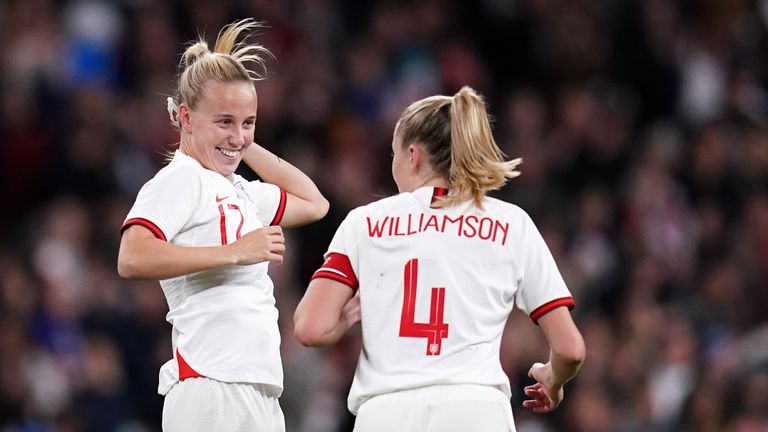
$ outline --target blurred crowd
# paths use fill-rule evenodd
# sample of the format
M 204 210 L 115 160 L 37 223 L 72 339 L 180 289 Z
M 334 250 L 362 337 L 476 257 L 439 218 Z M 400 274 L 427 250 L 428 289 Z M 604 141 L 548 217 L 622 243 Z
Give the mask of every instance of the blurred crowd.
M 165 97 L 173 93 L 182 44 L 203 34 L 211 42 L 223 24 L 249 16 L 269 23 L 256 39 L 275 53 L 267 80 L 257 83 L 260 101 L 256 140 L 309 173 L 332 203 L 324 221 L 288 232 L 285 264 L 271 267 L 279 310 L 286 389 L 281 400 L 289 432 L 350 432 L 353 419 L 346 411 L 346 397 L 359 350 L 359 334 L 353 332 L 337 346 L 323 350 L 304 348 L 292 337 L 292 313 L 339 222 L 351 208 L 396 192 L 390 173 L 390 143 L 395 120 L 407 104 L 430 94 L 452 94 L 466 83 L 487 96 L 497 142 L 510 157 L 523 157 L 522 175 L 496 194 L 528 210 L 541 230 L 577 302 L 574 314 L 587 342 L 587 360 L 581 373 L 566 389 L 566 399 L 558 411 L 547 416 L 524 412 L 521 405 L 528 366 L 548 356 L 541 331 L 518 310 L 510 317 L 502 348 L 502 362 L 517 393 L 511 398 L 519 432 L 718 432 L 768 432 L 768 55 L 768 0 L 454 0 L 365 1 L 345 0 L 167 0 L 7 0 L 0 3 L 0 189 L 0 432 L 158 431 L 163 399 L 156 394 L 158 367 L 172 356 L 166 303 L 157 282 L 122 281 L 115 272 L 120 226 L 141 185 L 154 175 L 178 139 L 165 111 Z

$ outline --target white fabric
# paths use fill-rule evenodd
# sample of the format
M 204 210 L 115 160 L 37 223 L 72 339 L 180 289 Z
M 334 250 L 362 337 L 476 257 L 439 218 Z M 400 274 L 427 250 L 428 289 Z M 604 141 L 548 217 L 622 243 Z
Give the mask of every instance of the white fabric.
M 272 282 L 267 273 L 267 262 L 253 265 L 223 267 L 159 281 L 169 305 L 167 320 L 172 326 L 172 353 L 179 352 L 190 367 L 204 376 L 223 382 L 262 383 L 282 389 L 283 375 L 279 352 L 280 338 Z M 218 246 L 234 242 L 237 237 L 265 226 L 273 220 L 281 204 L 281 191 L 277 186 L 256 181 L 250 182 L 235 174 L 234 184 L 220 174 L 203 168 L 196 160 L 177 151 L 172 161 L 143 186 L 126 219 L 126 225 L 139 224 L 150 227 L 155 226 L 170 243 L 181 246 Z M 162 366 L 158 392 L 165 395 L 178 380 L 178 366 L 175 358 Z
M 513 418 L 509 398 L 497 389 L 485 386 L 469 385 L 437 385 L 390 393 L 373 397 L 367 401 L 360 407 L 353 432 L 467 432 L 515 432 Z
M 430 208 L 434 187 L 423 187 L 411 193 L 399 194 L 353 210 L 337 230 L 326 255 L 333 253 L 346 255 L 359 282 L 362 322 L 363 346 L 348 401 L 350 411 L 356 414 L 360 405 L 372 396 L 400 390 L 438 384 L 475 384 L 496 387 L 509 397 L 510 383 L 499 362 L 500 342 L 505 323 L 514 305 L 530 315 L 545 313 L 551 302 L 561 299 L 572 303 L 571 296 L 543 239 L 529 216 L 520 207 L 487 197 L 482 210 L 469 203 L 445 209 Z M 406 267 L 410 261 L 410 276 L 417 292 L 411 303 L 415 311 L 412 325 L 403 325 L 406 276 Z M 428 342 L 427 336 L 401 337 L 402 330 L 443 335 Z M 438 309 L 443 295 L 443 321 L 431 309 L 433 299 Z
M 164 432 L 284 432 L 285 428 L 284 416 L 278 402 L 277 395 L 270 392 L 271 388 L 255 384 L 224 383 L 206 378 L 195 378 L 185 380 L 175 385 L 165 397 L 163 411 L 162 428 Z

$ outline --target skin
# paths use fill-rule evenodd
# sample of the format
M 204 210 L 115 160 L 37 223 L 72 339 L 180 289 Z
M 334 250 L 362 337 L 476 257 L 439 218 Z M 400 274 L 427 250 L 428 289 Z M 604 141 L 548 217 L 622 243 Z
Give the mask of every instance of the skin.
M 201 163 L 203 167 L 216 172 L 231 180 L 236 169 L 243 158 L 245 150 L 253 144 L 258 101 L 256 91 L 249 81 L 241 81 L 226 83 L 211 80 L 206 85 L 194 110 L 184 103 L 179 106 L 179 117 L 182 137 L 180 147 L 183 152 Z
M 322 218 L 327 212 L 329 204 L 311 180 L 301 171 L 254 142 L 254 135 L 258 101 L 257 94 L 251 82 L 245 81 L 226 83 L 209 80 L 194 110 L 182 103 L 179 110 L 179 118 L 182 129 L 181 150 L 201 163 L 203 167 L 216 172 L 231 180 L 241 161 L 245 161 L 264 181 L 278 185 L 287 192 L 286 212 L 280 225 L 284 227 L 298 226 Z
M 206 83 L 194 109 L 183 103 L 179 107 L 179 120 L 181 128 L 180 150 L 197 161 L 205 168 L 218 173 L 231 180 L 238 165 L 243 160 L 265 181 L 280 186 L 286 191 L 287 199 L 284 215 L 280 225 L 251 231 L 229 245 L 210 247 L 181 247 L 157 238 L 146 227 L 134 225 L 125 230 L 122 236 L 118 258 L 118 272 L 123 278 L 159 280 L 228 265 L 244 265 L 268 261 L 282 264 L 285 243 L 281 226 L 288 227 L 302 225 L 322 218 L 328 211 L 328 202 L 309 178 L 295 167 L 253 142 L 258 101 L 255 90 L 249 81 L 221 82 L 211 80 Z
M 434 171 L 429 162 L 428 155 L 421 144 L 417 143 L 410 143 L 404 146 L 400 134 L 396 132 L 393 137 L 392 144 L 392 175 L 395 182 L 400 193 L 411 192 L 423 186 L 429 185 L 439 187 L 448 188 L 449 184 L 447 180 Z
M 540 317 L 538 322 L 550 346 L 550 355 L 548 363 L 534 363 L 528 372 L 528 376 L 536 381 L 536 383 L 525 387 L 524 392 L 529 399 L 523 402 L 523 406 L 537 413 L 545 413 L 550 412 L 557 408 L 564 398 L 564 385 L 577 374 L 585 358 L 586 352 L 585 346 L 582 336 L 576 327 L 569 312 L 566 307 L 559 307 Z
M 583 339 L 566 307 L 559 307 L 540 317 L 538 322 L 550 346 L 550 357 L 548 363 L 533 363 L 528 376 L 537 382 L 524 388 L 527 399 L 523 403 L 524 407 L 538 413 L 550 412 L 557 408 L 564 398 L 564 385 L 578 373 L 585 356 L 585 348 Z M 331 279 L 319 278 L 311 281 L 294 314 L 294 333 L 298 340 L 306 346 L 324 347 L 335 344 L 354 324 L 360 321 L 360 298 L 347 285 Z M 392 144 L 392 176 L 400 192 L 411 192 L 422 186 L 449 187 L 447 179 L 437 175 L 429 164 L 428 156 L 421 145 L 414 143 L 405 146 L 396 132 Z

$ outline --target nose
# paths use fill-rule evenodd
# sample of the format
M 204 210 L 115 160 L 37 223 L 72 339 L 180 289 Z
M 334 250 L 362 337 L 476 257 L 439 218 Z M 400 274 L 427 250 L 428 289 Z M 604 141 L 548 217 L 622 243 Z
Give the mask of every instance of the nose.
M 229 144 L 236 147 L 241 147 L 245 145 L 247 132 L 242 126 L 238 127 L 235 127 L 230 137 Z

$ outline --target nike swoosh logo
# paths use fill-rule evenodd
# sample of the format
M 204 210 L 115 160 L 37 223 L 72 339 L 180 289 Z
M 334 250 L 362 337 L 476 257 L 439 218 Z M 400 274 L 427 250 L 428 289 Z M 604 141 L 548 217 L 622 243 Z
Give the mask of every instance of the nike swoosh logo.
M 218 203 L 228 198 L 230 197 L 228 196 L 224 196 L 226 197 L 219 198 L 218 194 L 217 194 L 215 199 L 217 203 Z

